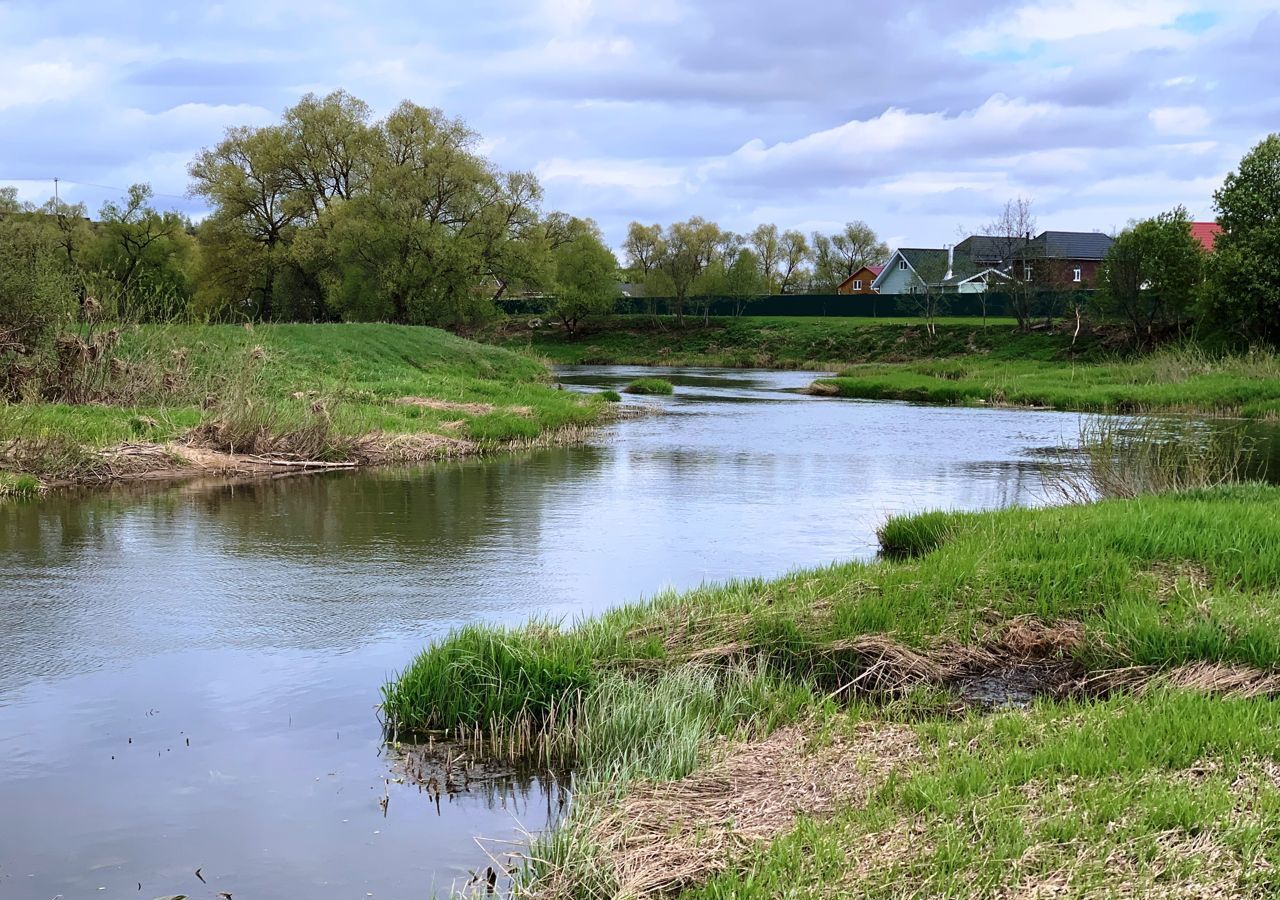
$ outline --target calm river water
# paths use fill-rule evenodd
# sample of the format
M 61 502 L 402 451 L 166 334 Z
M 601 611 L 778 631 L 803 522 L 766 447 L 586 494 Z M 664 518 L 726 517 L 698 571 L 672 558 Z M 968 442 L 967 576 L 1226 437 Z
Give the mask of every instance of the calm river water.
M 475 836 L 508 841 L 545 823 L 552 800 L 537 780 L 452 796 L 438 808 L 414 787 L 395 784 L 375 713 L 380 683 L 451 626 L 474 620 L 519 622 L 533 615 L 573 618 L 662 590 L 739 576 L 761 576 L 875 553 L 874 528 L 890 513 L 936 507 L 981 508 L 1044 502 L 1040 450 L 1075 441 L 1079 417 L 1069 414 L 942 408 L 810 398 L 791 392 L 813 380 L 809 373 L 673 369 L 675 397 L 636 400 L 666 413 L 618 423 L 587 446 L 416 468 L 278 479 L 259 483 L 125 487 L 0 506 L 0 896 L 8 900 L 166 895 L 307 898 L 424 897 L 488 862 Z M 576 388 L 622 385 L 639 370 L 585 367 L 563 370 L 562 381 Z

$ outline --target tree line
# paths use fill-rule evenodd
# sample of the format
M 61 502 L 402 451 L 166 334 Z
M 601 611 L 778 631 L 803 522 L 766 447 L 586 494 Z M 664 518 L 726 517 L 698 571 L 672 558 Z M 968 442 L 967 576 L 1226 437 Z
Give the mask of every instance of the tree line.
M 809 236 L 797 230 L 781 230 L 774 224 L 761 224 L 748 234 L 736 234 L 698 216 L 668 225 L 630 223 L 623 246 L 627 264 L 624 274 L 630 282 L 641 284 L 648 295 L 674 298 L 677 318 L 681 318 L 688 302 L 702 300 L 704 308 L 711 298 L 731 298 L 744 301 L 755 296 L 780 293 L 832 293 L 846 279 L 864 266 L 884 263 L 891 251 L 866 222 L 852 222 L 833 235 L 814 232 Z
M 190 165 L 191 194 L 208 202 L 211 213 L 197 225 L 176 212 L 158 210 L 150 187 L 136 184 L 121 201 L 104 204 L 93 222 L 84 206 L 51 201 L 39 207 L 18 203 L 15 189 L 0 189 L 0 279 L 16 302 L 23 291 L 31 308 L 42 306 L 33 293 L 53 294 L 54 281 L 68 283 L 79 305 L 128 322 L 163 319 L 182 314 L 205 320 L 382 321 L 457 326 L 485 317 L 497 299 L 516 289 L 555 296 L 569 319 L 616 292 L 617 262 L 593 220 L 542 209 L 542 190 L 532 173 L 502 171 L 480 153 L 476 132 L 440 111 L 405 102 L 377 121 L 363 101 L 339 90 L 324 97 L 306 95 L 273 126 L 231 128 L 216 146 L 201 151 Z M 8 322 L 9 341 L 20 341 L 14 330 L 30 326 Z

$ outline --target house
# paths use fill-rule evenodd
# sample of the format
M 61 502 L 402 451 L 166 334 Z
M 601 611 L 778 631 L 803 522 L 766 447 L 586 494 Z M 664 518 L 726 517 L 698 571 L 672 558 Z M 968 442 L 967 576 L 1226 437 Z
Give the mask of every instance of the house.
M 1215 222 L 1196 222 L 1191 224 L 1191 233 L 1204 247 L 1210 253 L 1214 252 L 1216 238 L 1223 230 L 1221 226 Z
M 985 291 L 989 282 L 995 280 L 1007 280 L 1008 276 L 998 269 L 974 260 L 968 253 L 958 252 L 958 247 L 946 248 L 903 248 L 896 250 L 872 285 L 874 292 L 885 294 L 909 294 L 919 292 L 923 284 L 957 293 L 980 293 Z
M 837 293 L 846 295 L 853 294 L 873 294 L 878 292 L 872 286 L 877 277 L 881 274 L 885 267 L 881 265 L 867 265 L 856 271 L 843 281 L 837 288 Z
M 1012 275 L 1027 281 L 1034 281 L 1045 288 L 1063 290 L 1093 288 L 1097 273 L 1113 242 L 1111 236 L 1098 232 L 1046 231 L 1026 243 L 1014 261 Z

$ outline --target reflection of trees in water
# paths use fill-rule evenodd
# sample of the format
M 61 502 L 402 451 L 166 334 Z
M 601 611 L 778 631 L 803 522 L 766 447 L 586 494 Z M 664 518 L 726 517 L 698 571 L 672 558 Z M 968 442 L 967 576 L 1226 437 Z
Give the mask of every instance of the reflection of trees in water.
M 99 491 L 56 495 L 35 503 L 0 504 L 0 553 L 16 555 L 12 565 L 30 566 L 80 550 L 110 550 L 120 538 L 120 526 L 131 519 L 143 523 L 148 531 L 171 538 L 185 528 L 216 523 L 218 530 L 200 530 L 198 540 L 223 540 L 225 552 L 257 556 L 268 546 L 271 557 L 297 556 L 316 562 L 316 553 L 347 550 L 358 556 L 375 543 L 382 549 L 430 550 L 447 557 L 461 553 L 477 538 L 491 533 L 496 520 L 515 530 L 537 530 L 547 490 L 599 472 L 605 452 L 588 446 L 503 455 L 500 459 L 446 462 L 424 467 L 235 482 L 192 482 L 171 486 L 121 485 Z M 186 520 L 194 510 L 198 515 L 194 521 Z

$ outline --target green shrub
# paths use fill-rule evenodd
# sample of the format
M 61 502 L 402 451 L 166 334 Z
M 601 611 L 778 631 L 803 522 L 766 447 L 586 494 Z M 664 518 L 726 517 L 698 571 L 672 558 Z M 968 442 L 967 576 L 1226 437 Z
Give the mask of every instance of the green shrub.
M 600 395 L 604 401 L 612 403 L 620 402 L 622 399 L 621 395 L 617 392 L 612 390 L 605 390 Z

